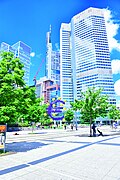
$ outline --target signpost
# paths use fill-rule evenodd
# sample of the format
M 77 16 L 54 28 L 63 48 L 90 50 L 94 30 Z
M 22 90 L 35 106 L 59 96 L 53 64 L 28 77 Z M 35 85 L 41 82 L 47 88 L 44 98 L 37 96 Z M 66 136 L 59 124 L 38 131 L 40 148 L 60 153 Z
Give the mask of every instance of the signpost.
M 0 134 L 1 138 L 0 145 L 0 149 L 4 149 L 3 150 L 5 154 L 5 145 L 6 137 L 7 125 L 0 125 Z

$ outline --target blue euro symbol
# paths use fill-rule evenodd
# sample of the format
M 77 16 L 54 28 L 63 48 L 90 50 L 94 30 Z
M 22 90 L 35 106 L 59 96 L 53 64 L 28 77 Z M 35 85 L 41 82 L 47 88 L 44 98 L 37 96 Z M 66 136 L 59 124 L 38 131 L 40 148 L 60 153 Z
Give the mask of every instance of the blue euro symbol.
M 63 115 L 59 117 L 58 116 L 56 117 L 51 114 L 53 113 L 61 113 L 63 108 L 64 107 L 57 106 L 59 107 L 55 106 L 57 107 L 53 107 L 54 103 L 56 106 L 58 102 L 59 103 L 65 104 L 65 102 L 61 100 L 56 100 L 52 102 L 51 102 L 48 108 L 47 107 L 47 112 L 52 119 L 55 120 L 62 120 L 64 117 L 64 115 Z

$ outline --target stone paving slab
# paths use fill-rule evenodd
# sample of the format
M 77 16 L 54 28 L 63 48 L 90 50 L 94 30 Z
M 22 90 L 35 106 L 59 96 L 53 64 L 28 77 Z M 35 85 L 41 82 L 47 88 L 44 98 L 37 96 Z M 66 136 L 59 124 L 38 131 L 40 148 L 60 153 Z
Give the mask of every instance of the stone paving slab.
M 76 179 L 83 180 L 105 180 L 109 179 L 112 180 L 117 179 L 115 180 L 120 180 L 120 135 L 115 136 L 95 137 L 81 137 L 72 135 L 68 137 L 62 137 L 52 139 L 36 140 L 35 143 L 42 144 L 48 144 L 46 145 L 38 146 L 34 148 L 27 149 L 23 145 L 23 149 L 25 148 L 22 152 L 18 151 L 17 153 L 10 155 L 0 157 L 0 179 L 10 180 L 14 179 L 21 180 L 27 179 L 32 180 L 42 180 L 46 179 L 51 180 L 72 180 Z M 26 137 L 26 143 L 28 146 L 30 142 L 29 142 Z M 19 150 L 20 144 L 21 142 L 17 142 L 18 148 Z M 31 142 L 35 146 L 34 142 Z

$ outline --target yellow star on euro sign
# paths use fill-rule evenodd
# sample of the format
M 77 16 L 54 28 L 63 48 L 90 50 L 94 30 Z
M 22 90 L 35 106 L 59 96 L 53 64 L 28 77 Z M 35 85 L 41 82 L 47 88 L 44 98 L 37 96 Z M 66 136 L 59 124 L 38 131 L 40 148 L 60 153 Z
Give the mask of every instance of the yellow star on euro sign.
M 66 108 L 63 108 L 63 110 L 66 110 Z
M 66 100 L 63 101 L 66 102 Z
M 61 97 L 58 97 L 58 100 L 61 100 Z
M 61 104 L 60 102 L 60 106 L 63 106 L 62 102 Z
M 55 107 L 55 104 L 51 105 L 54 107 Z
M 50 119 L 50 122 L 53 122 L 53 119 Z
M 54 113 L 51 115 L 56 116 L 56 114 Z
M 52 98 L 52 101 L 56 100 L 54 99 L 56 98 Z
M 62 121 L 65 122 L 66 122 L 65 118 L 64 117 Z

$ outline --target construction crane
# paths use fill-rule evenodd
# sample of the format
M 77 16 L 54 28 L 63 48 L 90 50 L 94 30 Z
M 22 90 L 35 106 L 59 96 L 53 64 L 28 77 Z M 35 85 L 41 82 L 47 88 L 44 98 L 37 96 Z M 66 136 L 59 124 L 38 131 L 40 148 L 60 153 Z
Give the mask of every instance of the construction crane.
M 34 83 L 35 87 L 36 85 L 36 78 L 43 64 L 44 60 L 43 58 L 42 60 L 36 73 L 33 79 Z

